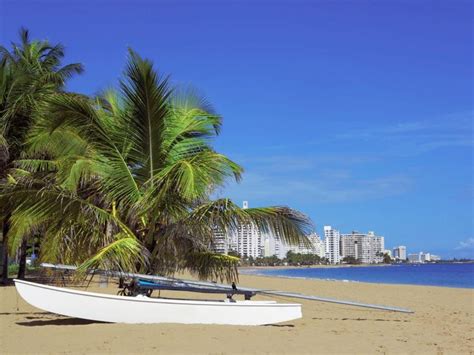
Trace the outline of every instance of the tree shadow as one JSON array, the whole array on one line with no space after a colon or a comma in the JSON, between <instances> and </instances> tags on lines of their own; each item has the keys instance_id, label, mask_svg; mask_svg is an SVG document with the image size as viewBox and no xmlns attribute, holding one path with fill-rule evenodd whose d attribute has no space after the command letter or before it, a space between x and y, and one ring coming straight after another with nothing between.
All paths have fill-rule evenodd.
<instances>
[{"instance_id":1,"label":"tree shadow","mask_svg":"<svg viewBox=\"0 0 474 355\"><path fill-rule=\"evenodd\" d=\"M10 287L14 286L14 284L13 279L9 279L7 282L7 283L0 282L0 288L6 287Z\"/></svg>"},{"instance_id":2,"label":"tree shadow","mask_svg":"<svg viewBox=\"0 0 474 355\"><path fill-rule=\"evenodd\" d=\"M296 326L292 324L291 324L267 324L262 326L269 327L285 327L292 328Z\"/></svg>"},{"instance_id":3,"label":"tree shadow","mask_svg":"<svg viewBox=\"0 0 474 355\"><path fill-rule=\"evenodd\" d=\"M78 325L101 324L106 323L104 322L96 321L77 318L61 318L59 319L45 319L47 320L38 319L30 321L22 322L17 322L18 325L23 326L37 326L60 325ZM33 317L25 317L28 319L36 319Z\"/></svg>"}]
</instances>

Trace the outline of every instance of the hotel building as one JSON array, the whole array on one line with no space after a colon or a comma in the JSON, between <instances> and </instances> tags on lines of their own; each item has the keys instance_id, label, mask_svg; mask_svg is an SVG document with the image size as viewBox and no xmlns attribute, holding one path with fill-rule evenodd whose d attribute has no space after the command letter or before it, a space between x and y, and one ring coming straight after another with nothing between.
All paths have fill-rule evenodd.
<instances>
[{"instance_id":1,"label":"hotel building","mask_svg":"<svg viewBox=\"0 0 474 355\"><path fill-rule=\"evenodd\" d=\"M413 263L421 263L423 262L421 258L422 254L423 253L418 253L414 254L408 254L408 258L407 256L408 262Z\"/></svg>"},{"instance_id":2,"label":"hotel building","mask_svg":"<svg viewBox=\"0 0 474 355\"><path fill-rule=\"evenodd\" d=\"M291 251L295 253L306 254L313 254L317 255L322 258L325 257L325 247L323 242L317 233L313 233L307 236L309 244L307 244L302 242L298 245L282 245L285 250L285 256L288 251Z\"/></svg>"},{"instance_id":3,"label":"hotel building","mask_svg":"<svg viewBox=\"0 0 474 355\"><path fill-rule=\"evenodd\" d=\"M439 256L428 253L418 252L420 253L414 254L409 254L408 257L408 261L411 263L421 263L439 261L441 258Z\"/></svg>"},{"instance_id":4,"label":"hotel building","mask_svg":"<svg viewBox=\"0 0 474 355\"><path fill-rule=\"evenodd\" d=\"M335 264L339 263L341 259L340 246L340 235L339 231L334 229L330 226L324 226L325 246L325 257L328 259L330 263Z\"/></svg>"},{"instance_id":5,"label":"hotel building","mask_svg":"<svg viewBox=\"0 0 474 355\"><path fill-rule=\"evenodd\" d=\"M374 232L370 231L366 234L354 231L350 234L342 234L340 238L341 242L341 252L342 258L350 256L353 257L363 263L371 264L372 263L379 263L383 261L383 256L385 248L383 236L376 236Z\"/></svg>"},{"instance_id":6,"label":"hotel building","mask_svg":"<svg viewBox=\"0 0 474 355\"><path fill-rule=\"evenodd\" d=\"M223 254L227 254L230 250L229 241L230 243L229 237L228 239L226 232L217 227L213 227L213 234L214 236L212 245L212 249L217 253Z\"/></svg>"},{"instance_id":7,"label":"hotel building","mask_svg":"<svg viewBox=\"0 0 474 355\"><path fill-rule=\"evenodd\" d=\"M398 246L393 249L393 257L398 260L406 260L407 258L406 246Z\"/></svg>"},{"instance_id":8,"label":"hotel building","mask_svg":"<svg viewBox=\"0 0 474 355\"><path fill-rule=\"evenodd\" d=\"M251 257L255 258L263 256L264 252L264 246L262 234L255 224L244 224L239 226L236 230L228 234L217 227L214 228L214 239L212 244L212 248L216 253L227 254L231 250L236 252L243 257ZM248 208L248 201L243 201L243 209Z\"/></svg>"}]
</instances>

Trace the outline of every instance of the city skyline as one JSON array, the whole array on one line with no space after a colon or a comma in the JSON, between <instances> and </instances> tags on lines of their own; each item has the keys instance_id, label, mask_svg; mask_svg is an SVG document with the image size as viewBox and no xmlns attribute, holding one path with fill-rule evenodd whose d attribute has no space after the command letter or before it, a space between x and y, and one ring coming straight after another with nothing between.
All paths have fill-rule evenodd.
<instances>
[{"instance_id":1,"label":"city skyline","mask_svg":"<svg viewBox=\"0 0 474 355\"><path fill-rule=\"evenodd\" d=\"M411 250L427 250L447 258L474 257L473 171L472 38L472 8L468 2L407 3L402 6L384 2L300 2L297 7L288 2L278 2L269 7L266 1L221 3L204 6L190 2L178 3L140 1L112 6L110 1L73 1L66 2L48 1L2 2L0 10L4 15L0 40L6 45L16 38L19 27L28 26L34 38L43 38L66 45L67 62L84 62L85 73L71 80L68 89L87 94L97 93L117 84L118 74L124 69L127 47L132 47L145 57L152 59L161 73L171 73L172 83L190 84L205 95L224 118L223 131L216 143L216 149L244 166L245 172L241 184L230 184L214 196L227 196L238 202L249 198L253 206L286 205L308 214L319 228L326 224L342 230L381 231L393 246L405 245Z\"/></svg>"},{"instance_id":2,"label":"city skyline","mask_svg":"<svg viewBox=\"0 0 474 355\"><path fill-rule=\"evenodd\" d=\"M376 236L372 229L367 229L367 234L353 228L348 230L341 231L337 225L322 224L319 232L316 224L308 237L315 235L325 244L327 236L333 237L332 232L336 232L340 241L342 238L354 235L369 235ZM405 259L408 254L416 253L417 254L426 252L437 255L438 253L435 254L431 248L427 246L421 248L413 248L408 244L402 245L404 244L389 242L387 245L385 234L382 236L377 236L383 238L381 250L388 250L392 251L397 248L401 247L405 248L404 251ZM215 235L219 237L216 242L215 248L219 252L227 251L231 249L229 244L224 247L223 239L226 235L221 231L216 231ZM242 234L242 237L249 235L258 230L254 227L246 227L244 228L240 228L235 233L235 235ZM285 248L275 254L281 257L288 250L295 250L302 246L295 245L297 246L286 245ZM259 237L264 245L265 239L272 234L261 235L259 231L257 235L254 236L255 242ZM251 207L251 201L246 200L241 201L244 209ZM442 255L444 260L452 259L453 257ZM343 254L340 250L339 255L342 256ZM234 241L234 246L236 245L237 241Z\"/></svg>"}]
</instances>

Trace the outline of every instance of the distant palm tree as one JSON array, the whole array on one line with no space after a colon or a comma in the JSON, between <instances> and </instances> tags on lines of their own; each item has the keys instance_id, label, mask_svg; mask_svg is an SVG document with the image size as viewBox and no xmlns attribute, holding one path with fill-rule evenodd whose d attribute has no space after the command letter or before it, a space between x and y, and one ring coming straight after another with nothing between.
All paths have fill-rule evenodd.
<instances>
[{"instance_id":1,"label":"distant palm tree","mask_svg":"<svg viewBox=\"0 0 474 355\"><path fill-rule=\"evenodd\" d=\"M282 239L290 243L300 243L311 226L306 216L286 207L276 207L241 209L227 199L212 200L208 197L229 178L240 180L242 167L211 148L210 140L219 133L222 121L209 104L192 91L172 89L167 78L157 74L151 62L130 51L129 61L118 93L110 91L93 100L68 94L54 95L30 134L28 158L16 162L24 171L3 195L21 202L11 219L12 247L16 247L22 238L33 230L42 230L41 258L46 261L80 264L82 269L97 267L169 274L186 269L202 278L236 279L238 257L214 254L211 250L215 230L235 231L241 223L254 223L263 230L278 232Z\"/></svg>"},{"instance_id":2,"label":"distant palm tree","mask_svg":"<svg viewBox=\"0 0 474 355\"><path fill-rule=\"evenodd\" d=\"M65 82L72 76L83 71L82 64L71 64L61 67L61 61L64 56L64 47L60 44L52 45L47 41L31 41L28 30L21 28L20 33L20 43L12 43L11 51L0 45L0 182L5 182L9 169L13 168L13 162L19 158L23 149L26 136L34 120L34 115L48 97L63 90ZM3 265L2 270L3 282L7 282L8 258L8 244L9 218L14 206L4 204L0 212L0 220L2 224L3 236ZM26 238L22 244L22 253L19 274L20 279L24 276L25 266Z\"/></svg>"}]
</instances>

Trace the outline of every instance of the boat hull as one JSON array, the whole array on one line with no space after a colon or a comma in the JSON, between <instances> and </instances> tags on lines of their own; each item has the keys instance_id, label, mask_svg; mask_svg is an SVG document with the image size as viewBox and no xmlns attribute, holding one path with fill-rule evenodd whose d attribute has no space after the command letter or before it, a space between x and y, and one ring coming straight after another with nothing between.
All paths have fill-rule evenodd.
<instances>
[{"instance_id":1,"label":"boat hull","mask_svg":"<svg viewBox=\"0 0 474 355\"><path fill-rule=\"evenodd\" d=\"M256 325L273 324L297 319L302 317L301 304L280 304L273 301L238 301L234 302L214 301L186 300L151 298L144 296L128 297L88 292L39 284L21 280L14 280L17 291L25 301L37 308L61 315L97 321L134 324L139 323L166 323L201 324Z\"/></svg>"}]
</instances>

